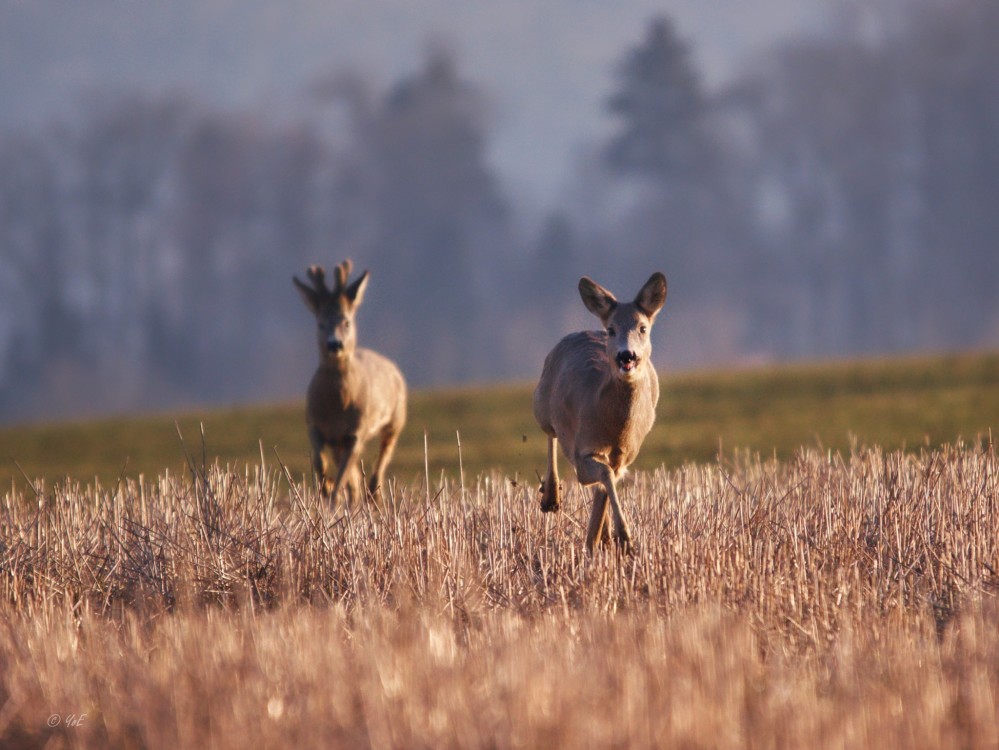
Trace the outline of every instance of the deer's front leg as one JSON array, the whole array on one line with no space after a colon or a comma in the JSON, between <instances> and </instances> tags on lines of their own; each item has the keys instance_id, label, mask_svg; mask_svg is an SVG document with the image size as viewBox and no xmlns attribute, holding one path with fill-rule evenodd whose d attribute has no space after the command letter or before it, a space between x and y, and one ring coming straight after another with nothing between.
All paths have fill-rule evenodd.
<instances>
[{"instance_id":1,"label":"deer's front leg","mask_svg":"<svg viewBox=\"0 0 999 750\"><path fill-rule=\"evenodd\" d=\"M632 552L632 541L628 523L621 507L616 489L614 474L610 467L593 454L577 457L576 466L577 476L581 484L587 485L600 483L601 487L595 493L586 543L591 553L594 549L599 537L606 537L605 515L608 501L614 521L616 539L625 551Z\"/></svg>"},{"instance_id":2,"label":"deer's front leg","mask_svg":"<svg viewBox=\"0 0 999 750\"><path fill-rule=\"evenodd\" d=\"M373 499L383 487L386 468L394 452L399 436L399 430L393 426L383 429L380 444L380 450L372 476L369 481L368 491Z\"/></svg>"},{"instance_id":3,"label":"deer's front leg","mask_svg":"<svg viewBox=\"0 0 999 750\"><path fill-rule=\"evenodd\" d=\"M603 486L598 484L594 489L593 494L591 512L586 541L587 550L592 553L598 543L606 543L610 541L608 512L607 514L608 496Z\"/></svg>"},{"instance_id":4,"label":"deer's front leg","mask_svg":"<svg viewBox=\"0 0 999 750\"><path fill-rule=\"evenodd\" d=\"M559 510L560 502L559 479L557 469L557 439L553 436L548 436L548 462L546 472L541 488L541 510L546 513Z\"/></svg>"},{"instance_id":5,"label":"deer's front leg","mask_svg":"<svg viewBox=\"0 0 999 750\"><path fill-rule=\"evenodd\" d=\"M352 472L357 453L358 440L356 435L348 435L339 444L334 447L334 455L337 465L337 475L329 495L332 504L335 508L338 494L346 476L348 483L348 504L352 503L356 482Z\"/></svg>"},{"instance_id":6,"label":"deer's front leg","mask_svg":"<svg viewBox=\"0 0 999 750\"><path fill-rule=\"evenodd\" d=\"M330 461L327 455L327 449L328 444L319 430L310 426L308 433L310 444L313 470L321 493L324 498L329 498L330 480Z\"/></svg>"}]
</instances>

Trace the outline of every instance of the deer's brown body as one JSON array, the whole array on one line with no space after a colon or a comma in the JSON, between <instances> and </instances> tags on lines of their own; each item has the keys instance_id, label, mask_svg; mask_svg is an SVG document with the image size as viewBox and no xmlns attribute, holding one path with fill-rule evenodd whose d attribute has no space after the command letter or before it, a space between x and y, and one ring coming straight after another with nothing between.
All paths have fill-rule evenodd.
<instances>
[{"instance_id":1,"label":"deer's brown body","mask_svg":"<svg viewBox=\"0 0 999 750\"><path fill-rule=\"evenodd\" d=\"M352 266L348 260L336 268L335 284L332 289L326 287L324 270L316 265L307 270L312 287L293 279L306 303L317 319L320 363L309 385L306 406L306 419L314 466L323 493L335 503L340 488L345 487L349 501L363 491L358 463L365 444L374 437L379 440L379 453L366 489L374 496L384 484L384 475L406 418L406 385L402 374L392 361L373 351L356 346L354 315L361 302L368 279L367 270L351 284L346 283Z\"/></svg>"},{"instance_id":2,"label":"deer's brown body","mask_svg":"<svg viewBox=\"0 0 999 750\"><path fill-rule=\"evenodd\" d=\"M561 501L557 465L558 442L582 485L596 485L586 543L591 552L598 540L608 540L607 505L613 514L616 538L626 549L631 547L631 534L617 495L616 484L636 457L654 422L659 395L659 380L650 359L651 347L649 332L666 298L666 278L657 272L650 279L631 303L619 303L610 292L585 277L580 281L580 292L586 307L603 321L605 331L572 333L561 340L547 356L534 397L534 414L539 425L548 436L548 465L541 489L541 510L547 512L558 510Z\"/></svg>"}]
</instances>

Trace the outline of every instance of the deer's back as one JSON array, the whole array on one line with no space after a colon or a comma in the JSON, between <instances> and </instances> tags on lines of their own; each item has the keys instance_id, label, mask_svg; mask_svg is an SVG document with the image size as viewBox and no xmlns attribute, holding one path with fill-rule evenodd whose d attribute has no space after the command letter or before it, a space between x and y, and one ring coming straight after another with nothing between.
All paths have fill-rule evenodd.
<instances>
[{"instance_id":1,"label":"deer's back","mask_svg":"<svg viewBox=\"0 0 999 750\"><path fill-rule=\"evenodd\" d=\"M539 425L547 434L557 437L570 461L578 453L595 453L604 456L616 468L629 465L637 455L642 442L652 427L659 394L658 379L650 363L646 363L645 379L633 384L622 383L615 377L606 353L606 334L602 332L581 332L568 335L557 344L546 358L541 378L534 394L534 413Z\"/></svg>"}]
</instances>

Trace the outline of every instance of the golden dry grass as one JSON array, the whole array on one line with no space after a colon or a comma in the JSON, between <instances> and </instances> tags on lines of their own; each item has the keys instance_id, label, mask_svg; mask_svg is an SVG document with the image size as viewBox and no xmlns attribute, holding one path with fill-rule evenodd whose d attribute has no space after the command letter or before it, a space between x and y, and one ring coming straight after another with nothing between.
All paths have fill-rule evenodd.
<instances>
[{"instance_id":1,"label":"golden dry grass","mask_svg":"<svg viewBox=\"0 0 999 750\"><path fill-rule=\"evenodd\" d=\"M999 741L999 468L993 446L950 446L915 454L862 450L843 455L804 451L780 463L752 457L638 473L621 495L633 521L639 553L625 558L609 548L590 559L581 551L588 497L571 485L561 515L540 515L533 487L515 486L496 475L440 486L396 485L382 513L365 506L334 517L320 508L315 493L274 470L197 472L196 479L163 478L148 486L62 487L43 497L6 495L0 519L0 747L297 747L995 747Z\"/></svg>"}]
</instances>

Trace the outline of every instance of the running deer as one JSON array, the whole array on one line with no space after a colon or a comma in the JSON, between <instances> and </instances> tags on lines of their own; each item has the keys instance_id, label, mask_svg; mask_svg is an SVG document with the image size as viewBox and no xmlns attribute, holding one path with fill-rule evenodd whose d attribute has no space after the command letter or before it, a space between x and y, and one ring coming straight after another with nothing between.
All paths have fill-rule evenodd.
<instances>
[{"instance_id":1,"label":"running deer","mask_svg":"<svg viewBox=\"0 0 999 750\"><path fill-rule=\"evenodd\" d=\"M612 293L585 276L580 280L579 289L584 305L603 323L604 331L573 333L563 338L547 356L534 397L534 416L548 438L548 464L541 488L541 511L550 513L560 508L560 490L557 466L557 443L575 469L578 480L583 486L595 485L586 541L587 549L592 553L597 541L609 542L608 502L612 513L617 541L626 550L632 550L630 529L617 494L616 483L635 459L654 422L660 383L651 361L650 331L667 295L667 280L659 271L651 276L632 302L619 303Z\"/></svg>"},{"instance_id":2,"label":"running deer","mask_svg":"<svg viewBox=\"0 0 999 750\"><path fill-rule=\"evenodd\" d=\"M367 270L348 285L352 265L348 259L336 267L333 288L327 287L324 268L312 265L306 272L311 286L293 277L295 284L318 323L319 365L308 387L306 419L314 469L321 484L321 492L335 506L339 490L344 486L349 504L362 490L358 462L365 443L376 435L380 442L380 451L367 487L373 497L383 486L385 472L405 422L407 396L404 378L395 363L376 352L358 347L354 316L363 299L369 276Z\"/></svg>"}]
</instances>

